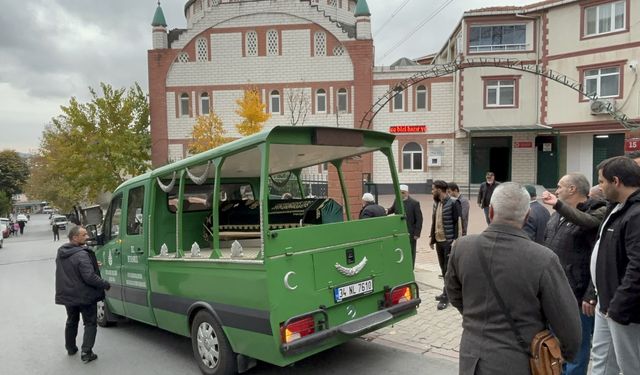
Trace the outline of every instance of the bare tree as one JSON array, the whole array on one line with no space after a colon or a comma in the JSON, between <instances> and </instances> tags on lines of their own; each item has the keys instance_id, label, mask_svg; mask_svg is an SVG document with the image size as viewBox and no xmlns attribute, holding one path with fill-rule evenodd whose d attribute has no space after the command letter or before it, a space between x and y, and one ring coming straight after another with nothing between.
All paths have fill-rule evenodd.
<instances>
[{"instance_id":1,"label":"bare tree","mask_svg":"<svg viewBox=\"0 0 640 375\"><path fill-rule=\"evenodd\" d=\"M290 122L291 126L299 125L303 126L306 120L311 105L309 96L306 93L304 89L291 89L287 91L287 99L288 107L290 115Z\"/></svg>"}]
</instances>

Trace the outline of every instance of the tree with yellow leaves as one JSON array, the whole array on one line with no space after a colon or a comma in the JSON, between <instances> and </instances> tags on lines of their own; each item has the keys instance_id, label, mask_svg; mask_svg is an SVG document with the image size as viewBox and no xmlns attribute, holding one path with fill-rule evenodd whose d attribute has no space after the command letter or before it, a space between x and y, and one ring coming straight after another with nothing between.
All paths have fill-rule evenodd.
<instances>
[{"instance_id":1,"label":"tree with yellow leaves","mask_svg":"<svg viewBox=\"0 0 640 375\"><path fill-rule=\"evenodd\" d=\"M271 116L270 114L265 112L266 105L261 102L258 90L254 88L254 89L245 90L242 98L235 101L239 107L235 112L243 119L243 121L235 125L241 135L246 136L256 133L262 130L264 124Z\"/></svg>"},{"instance_id":2,"label":"tree with yellow leaves","mask_svg":"<svg viewBox=\"0 0 640 375\"><path fill-rule=\"evenodd\" d=\"M207 115L198 117L192 131L192 140L188 146L190 154L195 154L203 152L221 145L230 141L230 139L224 136L226 132L224 129L221 119L212 111Z\"/></svg>"}]
</instances>

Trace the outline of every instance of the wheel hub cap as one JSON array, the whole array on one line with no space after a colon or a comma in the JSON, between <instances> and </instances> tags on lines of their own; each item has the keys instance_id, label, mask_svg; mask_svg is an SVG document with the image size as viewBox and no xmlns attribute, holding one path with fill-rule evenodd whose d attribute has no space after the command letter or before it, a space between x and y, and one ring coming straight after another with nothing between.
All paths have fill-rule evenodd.
<instances>
[{"instance_id":1,"label":"wheel hub cap","mask_svg":"<svg viewBox=\"0 0 640 375\"><path fill-rule=\"evenodd\" d=\"M213 328L209 323L204 322L199 325L197 335L197 343L199 355L205 366L212 368L216 367L218 365L220 358L218 339Z\"/></svg>"}]
</instances>

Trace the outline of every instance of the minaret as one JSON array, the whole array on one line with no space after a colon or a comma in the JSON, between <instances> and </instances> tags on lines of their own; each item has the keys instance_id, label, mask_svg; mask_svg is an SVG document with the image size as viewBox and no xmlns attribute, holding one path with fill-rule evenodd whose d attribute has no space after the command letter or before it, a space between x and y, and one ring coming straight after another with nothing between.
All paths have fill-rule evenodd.
<instances>
[{"instance_id":1,"label":"minaret","mask_svg":"<svg viewBox=\"0 0 640 375\"><path fill-rule=\"evenodd\" d=\"M158 5L155 12L151 26L153 27L152 36L152 49L168 49L168 37L166 28L167 26L163 12L159 0Z\"/></svg>"},{"instance_id":2,"label":"minaret","mask_svg":"<svg viewBox=\"0 0 640 375\"><path fill-rule=\"evenodd\" d=\"M356 18L356 39L361 40L368 40L372 39L370 13L367 2L366 0L358 0L357 3L354 15Z\"/></svg>"}]
</instances>

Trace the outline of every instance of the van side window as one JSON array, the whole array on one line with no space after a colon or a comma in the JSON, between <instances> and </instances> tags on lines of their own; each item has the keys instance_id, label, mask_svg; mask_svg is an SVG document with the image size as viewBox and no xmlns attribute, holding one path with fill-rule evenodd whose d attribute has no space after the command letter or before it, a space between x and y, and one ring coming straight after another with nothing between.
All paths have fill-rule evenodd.
<instances>
[{"instance_id":1,"label":"van side window","mask_svg":"<svg viewBox=\"0 0 640 375\"><path fill-rule=\"evenodd\" d=\"M127 216L127 235L135 235L142 234L143 230L143 218L144 190L144 186L140 186L129 191L128 199Z\"/></svg>"},{"instance_id":2,"label":"van side window","mask_svg":"<svg viewBox=\"0 0 640 375\"><path fill-rule=\"evenodd\" d=\"M105 221L104 227L103 229L105 237L105 241L109 241L119 236L119 231L120 223L122 200L122 196L123 195L119 194L112 199Z\"/></svg>"}]
</instances>

